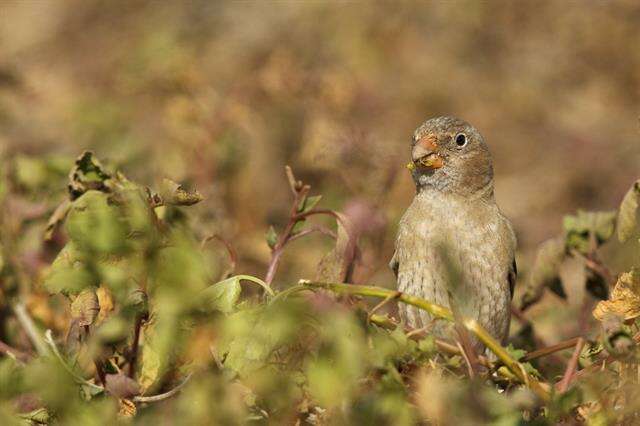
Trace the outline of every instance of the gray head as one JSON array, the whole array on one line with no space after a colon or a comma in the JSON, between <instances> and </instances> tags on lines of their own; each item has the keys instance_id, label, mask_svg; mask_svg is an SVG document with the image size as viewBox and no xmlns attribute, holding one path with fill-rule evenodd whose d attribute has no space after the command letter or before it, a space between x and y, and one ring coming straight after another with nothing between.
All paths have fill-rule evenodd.
<instances>
[{"instance_id":1,"label":"gray head","mask_svg":"<svg viewBox=\"0 0 640 426\"><path fill-rule=\"evenodd\" d=\"M414 133L411 145L412 162L407 166L411 171L418 192L424 189L431 188L439 191L467 195L493 196L493 172L491 155L483 138L475 128L466 122L455 117L445 116L431 119L422 124Z\"/></svg>"}]
</instances>

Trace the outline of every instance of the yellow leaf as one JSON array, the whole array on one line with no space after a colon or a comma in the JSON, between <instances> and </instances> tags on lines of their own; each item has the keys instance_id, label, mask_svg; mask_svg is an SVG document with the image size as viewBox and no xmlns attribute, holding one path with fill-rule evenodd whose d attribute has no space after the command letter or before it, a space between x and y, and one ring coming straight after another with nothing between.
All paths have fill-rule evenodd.
<instances>
[{"instance_id":1,"label":"yellow leaf","mask_svg":"<svg viewBox=\"0 0 640 426\"><path fill-rule=\"evenodd\" d=\"M161 361L155 349L152 344L152 336L153 332L151 324L147 324L143 329L141 339L142 340L141 345L141 358L139 366L138 382L141 386L143 395L157 380L160 371Z\"/></svg>"},{"instance_id":2,"label":"yellow leaf","mask_svg":"<svg viewBox=\"0 0 640 426\"><path fill-rule=\"evenodd\" d=\"M134 402L128 399L118 398L119 411L118 412L119 416L127 418L128 417L133 417L137 414L137 410Z\"/></svg>"},{"instance_id":3,"label":"yellow leaf","mask_svg":"<svg viewBox=\"0 0 640 426\"><path fill-rule=\"evenodd\" d=\"M594 317L601 321L608 315L615 315L621 317L626 321L634 319L640 316L640 270L634 268L631 272L622 274L618 280L610 296L610 300L599 302L593 312Z\"/></svg>"},{"instance_id":4,"label":"yellow leaf","mask_svg":"<svg viewBox=\"0 0 640 426\"><path fill-rule=\"evenodd\" d=\"M625 242L633 233L637 223L637 215L640 208L640 179L633 184L624 197L619 209L617 223L618 238L621 242Z\"/></svg>"},{"instance_id":5,"label":"yellow leaf","mask_svg":"<svg viewBox=\"0 0 640 426\"><path fill-rule=\"evenodd\" d=\"M319 281L339 283L351 281L352 267L355 260L355 242L350 240L350 232L353 233L353 224L347 216L341 213L338 213L340 220L337 220L337 237L335 247L321 259L317 266L315 279Z\"/></svg>"},{"instance_id":6,"label":"yellow leaf","mask_svg":"<svg viewBox=\"0 0 640 426\"><path fill-rule=\"evenodd\" d=\"M78 325L83 326L87 326L92 324L96 318L100 309L98 298L95 291L89 288L82 291L76 296L71 305L71 314L73 319L78 321Z\"/></svg>"},{"instance_id":7,"label":"yellow leaf","mask_svg":"<svg viewBox=\"0 0 640 426\"><path fill-rule=\"evenodd\" d=\"M102 285L96 290L100 309L98 314L97 323L103 322L107 317L114 309L114 303L113 298L108 288Z\"/></svg>"}]
</instances>

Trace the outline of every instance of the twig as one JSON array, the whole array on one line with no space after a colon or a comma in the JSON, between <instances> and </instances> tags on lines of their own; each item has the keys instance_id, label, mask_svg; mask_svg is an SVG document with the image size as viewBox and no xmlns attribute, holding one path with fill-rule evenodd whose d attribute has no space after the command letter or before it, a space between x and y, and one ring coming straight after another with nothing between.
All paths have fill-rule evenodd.
<instances>
[{"instance_id":1,"label":"twig","mask_svg":"<svg viewBox=\"0 0 640 426\"><path fill-rule=\"evenodd\" d=\"M308 280L300 280L299 285L315 288L324 288L339 293L357 294L357 295L382 298L390 296L402 302L415 306L428 312L434 316L452 322L454 320L452 312L448 309L423 299L401 292L380 287L359 285L336 283L313 282Z\"/></svg>"},{"instance_id":2,"label":"twig","mask_svg":"<svg viewBox=\"0 0 640 426\"><path fill-rule=\"evenodd\" d=\"M368 314L367 319L370 323L372 317L375 313L376 311L380 309L387 304L392 300L394 300L397 295L398 294L394 295L388 296L371 309Z\"/></svg>"},{"instance_id":3,"label":"twig","mask_svg":"<svg viewBox=\"0 0 640 426\"><path fill-rule=\"evenodd\" d=\"M438 351L446 353L450 355L462 355L459 347L453 344L447 342L441 339L436 338L435 343ZM414 339L423 338L439 318L433 318L425 327L414 329L406 329L405 331L408 338ZM393 329L399 325L393 321L389 317L373 314L371 317L371 322L386 329ZM493 368L492 363L485 357L479 354L478 359L479 364L487 368Z\"/></svg>"},{"instance_id":4,"label":"twig","mask_svg":"<svg viewBox=\"0 0 640 426\"><path fill-rule=\"evenodd\" d=\"M543 339L538 336L535 332L533 325L529 319L525 315L522 311L515 307L516 306L511 305L510 309L512 314L523 326L527 327L531 327L532 337L537 347L538 346L544 347L548 346Z\"/></svg>"},{"instance_id":5,"label":"twig","mask_svg":"<svg viewBox=\"0 0 640 426\"><path fill-rule=\"evenodd\" d=\"M296 214L293 218L297 220L303 220L310 216L317 215L328 215L333 217L340 222L346 227L348 226L336 212L330 209L312 209L305 212L301 212Z\"/></svg>"},{"instance_id":6,"label":"twig","mask_svg":"<svg viewBox=\"0 0 640 426\"><path fill-rule=\"evenodd\" d=\"M290 166L286 165L285 168L285 173L287 177L290 189L295 197L300 188L302 188L302 182L300 181L296 181L291 168Z\"/></svg>"},{"instance_id":7,"label":"twig","mask_svg":"<svg viewBox=\"0 0 640 426\"><path fill-rule=\"evenodd\" d=\"M327 289L335 292L382 298L390 296L396 297L400 301L415 306L428 312L432 315L451 322L454 321L453 313L448 309L423 299L400 292L378 287L347 284L316 282L305 280L301 280L299 284L306 287ZM531 377L521 368L519 363L511 357L508 353L475 319L462 319L462 325L468 330L475 334L478 339L501 360L510 371L523 383L527 383L534 393L539 396L542 400L547 401L550 399L549 393L536 378Z\"/></svg>"},{"instance_id":8,"label":"twig","mask_svg":"<svg viewBox=\"0 0 640 426\"><path fill-rule=\"evenodd\" d=\"M577 343L580 337L577 337L543 348L527 353L520 361L528 361L549 355L562 350L574 347Z\"/></svg>"},{"instance_id":9,"label":"twig","mask_svg":"<svg viewBox=\"0 0 640 426\"><path fill-rule=\"evenodd\" d=\"M135 372L137 361L139 349L139 344L141 328L143 323L144 319L142 314L138 314L135 321L134 332L129 362L129 368L128 375L131 379L135 377Z\"/></svg>"},{"instance_id":10,"label":"twig","mask_svg":"<svg viewBox=\"0 0 640 426\"><path fill-rule=\"evenodd\" d=\"M571 249L571 254L576 257L582 258L585 262L585 266L590 269L594 272L602 277L609 286L615 284L615 278L609 269L601 262L597 259L595 250L594 248L589 255L585 255L575 249Z\"/></svg>"},{"instance_id":11,"label":"twig","mask_svg":"<svg viewBox=\"0 0 640 426\"><path fill-rule=\"evenodd\" d=\"M45 356L49 354L49 352L37 327L28 313L23 303L17 303L13 308L15 315L37 352L41 356Z\"/></svg>"},{"instance_id":12,"label":"twig","mask_svg":"<svg viewBox=\"0 0 640 426\"><path fill-rule=\"evenodd\" d=\"M315 226L304 230L292 235L288 240L289 243L297 239L310 234L316 232L329 236L334 239L337 239L337 235L334 232L327 228L322 226Z\"/></svg>"},{"instance_id":13,"label":"twig","mask_svg":"<svg viewBox=\"0 0 640 426\"><path fill-rule=\"evenodd\" d=\"M440 339L436 339L435 342L438 349L451 355L461 355L460 348L456 345L451 344Z\"/></svg>"},{"instance_id":14,"label":"twig","mask_svg":"<svg viewBox=\"0 0 640 426\"><path fill-rule=\"evenodd\" d=\"M135 396L133 399L134 402L141 403L146 403L157 402L162 401L171 397L178 393L188 382L194 373L189 373L182 382L172 389L162 394L151 396Z\"/></svg>"},{"instance_id":15,"label":"twig","mask_svg":"<svg viewBox=\"0 0 640 426\"><path fill-rule=\"evenodd\" d=\"M406 334L409 339L413 336L423 335L425 334L432 329L436 322L437 318L432 318L426 326L417 329L409 330Z\"/></svg>"},{"instance_id":16,"label":"twig","mask_svg":"<svg viewBox=\"0 0 640 426\"><path fill-rule=\"evenodd\" d=\"M559 393L563 393L567 391L577 367L580 354L585 344L585 339L579 336L577 343L575 344L575 348L571 358L566 368L564 375L562 379L557 385L557 389Z\"/></svg>"},{"instance_id":17,"label":"twig","mask_svg":"<svg viewBox=\"0 0 640 426\"><path fill-rule=\"evenodd\" d=\"M470 377L473 378L479 373L479 366L478 357L472 344L468 334L468 330L463 326L459 322L460 319L458 315L456 315L456 329L458 333L460 340L457 344L462 351L462 354L466 361L470 372Z\"/></svg>"},{"instance_id":18,"label":"twig","mask_svg":"<svg viewBox=\"0 0 640 426\"><path fill-rule=\"evenodd\" d=\"M439 351L447 353L451 355L462 355L461 349L457 346L440 339L435 339L436 346ZM485 356L479 355L478 360L479 364L485 367L490 369L494 368L491 362Z\"/></svg>"},{"instance_id":19,"label":"twig","mask_svg":"<svg viewBox=\"0 0 640 426\"><path fill-rule=\"evenodd\" d=\"M298 286L291 286L286 289L275 294L275 296L270 299L270 303L273 304L285 300L292 295L300 292L307 291L312 291L314 290L306 287ZM374 315L374 317L380 317L382 322L382 318L387 318L380 316Z\"/></svg>"},{"instance_id":20,"label":"twig","mask_svg":"<svg viewBox=\"0 0 640 426\"><path fill-rule=\"evenodd\" d=\"M94 365L96 369L97 375L100 382L100 383L103 387L106 386L106 374L104 370L104 363L98 360L94 360Z\"/></svg>"},{"instance_id":21,"label":"twig","mask_svg":"<svg viewBox=\"0 0 640 426\"><path fill-rule=\"evenodd\" d=\"M221 236L217 234L213 234L205 238L201 243L201 248L204 248L206 244L210 241L215 240L221 243L226 249L229 255L230 265L225 275L230 276L235 270L237 263L237 253L232 244Z\"/></svg>"},{"instance_id":22,"label":"twig","mask_svg":"<svg viewBox=\"0 0 640 426\"><path fill-rule=\"evenodd\" d=\"M51 349L51 351L59 361L65 369L79 384L83 384L93 388L97 390L104 391L103 387L90 382L75 373L72 368L68 365L60 353L53 339L51 330L47 330L45 333L45 341Z\"/></svg>"},{"instance_id":23,"label":"twig","mask_svg":"<svg viewBox=\"0 0 640 426\"><path fill-rule=\"evenodd\" d=\"M585 376L598 370L598 369L603 370L612 363L616 360L616 356L612 355L607 355L600 358L592 364L575 373L573 376L573 381L577 381L582 379ZM634 335L633 339L636 344L640 344L640 332ZM602 352L605 354L607 352Z\"/></svg>"},{"instance_id":24,"label":"twig","mask_svg":"<svg viewBox=\"0 0 640 426\"><path fill-rule=\"evenodd\" d=\"M309 216L322 214L332 216L343 225L349 237L344 253L343 267L344 275L348 275L349 267L352 264L356 254L356 239L349 225L335 211L327 209L313 209L306 211L300 211L301 206L306 199L311 187L296 179L290 167L286 165L285 169L290 188L294 196L294 199L290 211L289 219L283 231L279 235L271 250L271 256L264 281L269 287L273 281L283 253L286 244L292 241L314 232L320 232L334 237L334 234L322 227L317 227L301 231L301 232L294 234L295 227L298 223L306 220Z\"/></svg>"},{"instance_id":25,"label":"twig","mask_svg":"<svg viewBox=\"0 0 640 426\"><path fill-rule=\"evenodd\" d=\"M470 378L472 379L475 378L476 374L476 366L473 365L465 350L460 342L456 342L457 346L465 361L467 366L467 370Z\"/></svg>"},{"instance_id":26,"label":"twig","mask_svg":"<svg viewBox=\"0 0 640 426\"><path fill-rule=\"evenodd\" d=\"M300 187L301 182L296 182L289 166L286 166L287 177L288 177L291 189L294 194L294 200L291 207L289 220L284 230L279 236L275 244L272 249L271 257L265 277L264 281L269 285L272 283L284 249L284 247L291 237L295 226L301 219L296 218L301 201L305 198L310 190L310 186L306 185Z\"/></svg>"},{"instance_id":27,"label":"twig","mask_svg":"<svg viewBox=\"0 0 640 426\"><path fill-rule=\"evenodd\" d=\"M4 353L15 358L22 362L27 362L30 358L29 354L23 352L19 350L12 347L4 342L0 341L0 353Z\"/></svg>"}]
</instances>

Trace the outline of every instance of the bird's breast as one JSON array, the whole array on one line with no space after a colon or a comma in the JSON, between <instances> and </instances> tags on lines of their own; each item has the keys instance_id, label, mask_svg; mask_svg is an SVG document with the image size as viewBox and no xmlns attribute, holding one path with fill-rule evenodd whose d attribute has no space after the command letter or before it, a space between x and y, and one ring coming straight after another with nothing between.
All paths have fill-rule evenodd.
<instances>
[{"instance_id":1,"label":"bird's breast","mask_svg":"<svg viewBox=\"0 0 640 426\"><path fill-rule=\"evenodd\" d=\"M437 197L422 198L418 195L401 220L396 247L396 258L398 262L398 286L400 290L448 307L454 305L463 315L475 318L497 337L502 338L509 319L509 302L510 298L507 279L512 249L503 236L503 219L496 206L485 203L471 203L453 198ZM415 326L424 326L430 319L429 315L411 308L406 310L407 320Z\"/></svg>"}]
</instances>

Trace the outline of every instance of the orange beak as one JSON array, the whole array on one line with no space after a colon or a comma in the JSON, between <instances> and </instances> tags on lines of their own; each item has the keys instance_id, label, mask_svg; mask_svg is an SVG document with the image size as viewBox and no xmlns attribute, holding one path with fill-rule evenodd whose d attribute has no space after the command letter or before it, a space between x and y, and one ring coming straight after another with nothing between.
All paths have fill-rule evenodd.
<instances>
[{"instance_id":1,"label":"orange beak","mask_svg":"<svg viewBox=\"0 0 640 426\"><path fill-rule=\"evenodd\" d=\"M412 152L412 162L406 166L411 170L412 170L419 166L431 169L437 169L443 167L444 163L442 158L439 155L437 151L438 146L434 135L427 135L419 140L414 146Z\"/></svg>"}]
</instances>

